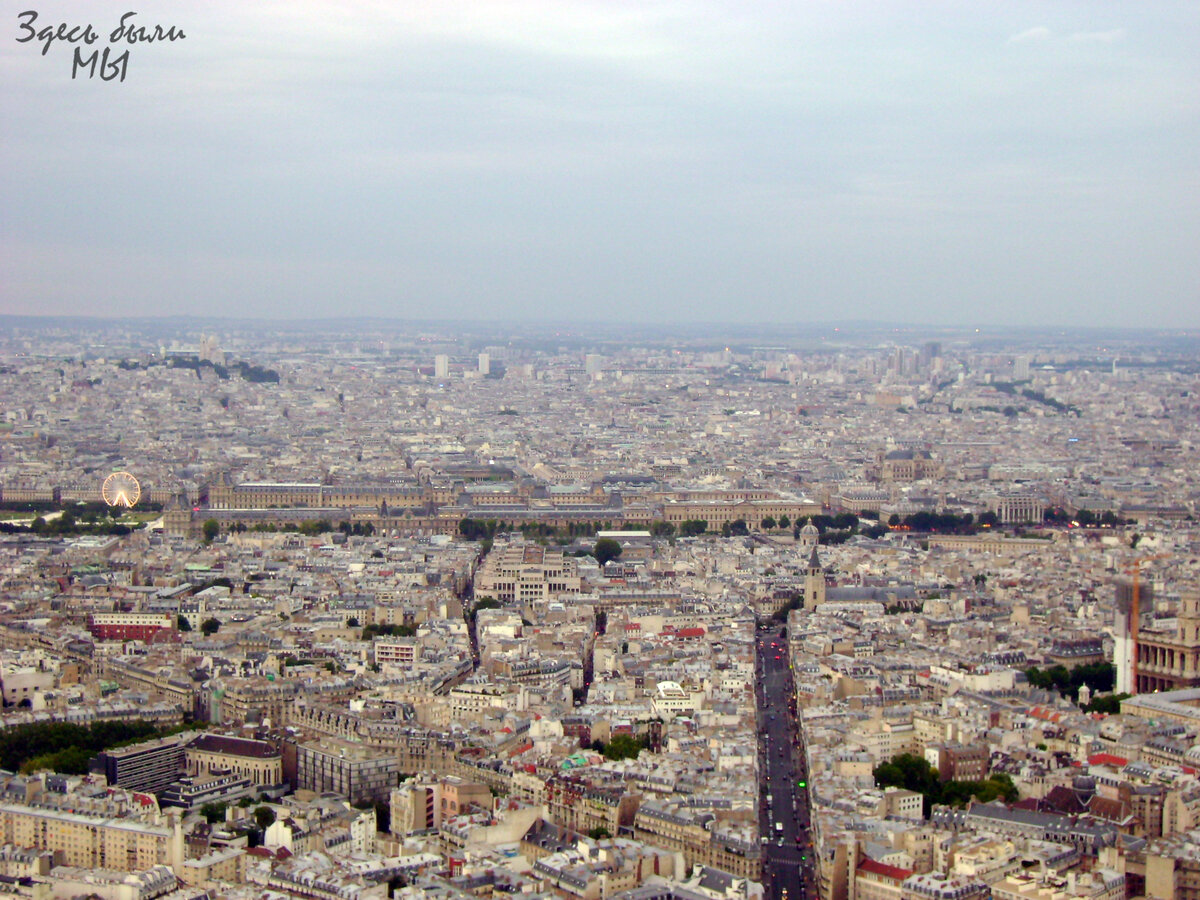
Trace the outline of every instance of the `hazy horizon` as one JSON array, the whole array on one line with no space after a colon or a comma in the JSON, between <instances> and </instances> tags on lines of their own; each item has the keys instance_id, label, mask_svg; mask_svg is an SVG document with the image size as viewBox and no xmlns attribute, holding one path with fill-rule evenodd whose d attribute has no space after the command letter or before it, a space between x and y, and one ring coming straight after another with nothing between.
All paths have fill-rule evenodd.
<instances>
[{"instance_id":1,"label":"hazy horizon","mask_svg":"<svg viewBox=\"0 0 1200 900\"><path fill-rule=\"evenodd\" d=\"M136 8L135 24L182 28L185 40L131 46L124 83L71 77L73 46L20 41L19 13L37 10L37 26L93 23L102 49L128 6L77 0L38 7L4 0L8 34L0 60L4 177L0 191L0 315L223 318L276 321L341 318L429 321L621 322L632 325L911 324L915 327L1188 329L1200 323L1200 5L1173 1L1147 6L1020 2L986 9L881 2L773 4L588 2L283 4L175 3Z\"/></svg>"}]
</instances>

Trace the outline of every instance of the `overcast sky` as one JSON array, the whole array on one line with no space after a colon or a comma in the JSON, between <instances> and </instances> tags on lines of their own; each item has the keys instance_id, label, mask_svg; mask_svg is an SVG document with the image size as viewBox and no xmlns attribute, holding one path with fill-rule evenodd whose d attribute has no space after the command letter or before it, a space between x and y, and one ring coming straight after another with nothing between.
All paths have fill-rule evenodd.
<instances>
[{"instance_id":1,"label":"overcast sky","mask_svg":"<svg viewBox=\"0 0 1200 900\"><path fill-rule=\"evenodd\" d=\"M332 3L0 0L0 314L335 316L829 322L877 319L918 323L1200 327L1200 2L969 2L506 0ZM19 12L37 10L35 26L93 23L102 50L123 13L133 8L136 23L183 29L184 41L132 46L123 83L71 77L73 46L20 43Z\"/></svg>"}]
</instances>

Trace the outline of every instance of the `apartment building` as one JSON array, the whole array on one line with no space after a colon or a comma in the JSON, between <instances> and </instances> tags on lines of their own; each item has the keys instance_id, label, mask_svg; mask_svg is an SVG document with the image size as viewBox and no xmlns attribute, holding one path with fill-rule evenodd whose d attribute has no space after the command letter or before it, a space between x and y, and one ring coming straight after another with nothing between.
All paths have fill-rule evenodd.
<instances>
[{"instance_id":1,"label":"apartment building","mask_svg":"<svg viewBox=\"0 0 1200 900\"><path fill-rule=\"evenodd\" d=\"M63 864L85 868L140 872L162 864L176 870L184 859L184 842L179 820L175 818L170 825L154 825L138 820L64 812L56 809L4 802L0 807L0 843L53 852Z\"/></svg>"},{"instance_id":2,"label":"apartment building","mask_svg":"<svg viewBox=\"0 0 1200 900\"><path fill-rule=\"evenodd\" d=\"M405 669L411 668L418 658L420 651L420 642L414 638L385 638L376 640L371 644L375 662L380 665L390 665Z\"/></svg>"},{"instance_id":3,"label":"apartment building","mask_svg":"<svg viewBox=\"0 0 1200 900\"><path fill-rule=\"evenodd\" d=\"M737 876L757 880L761 877L762 861L758 845L749 841L742 841L712 830L713 815L706 812L675 810L656 804L643 804L638 810L634 820L634 838L666 849L681 852L689 869L696 865L712 866Z\"/></svg>"}]
</instances>

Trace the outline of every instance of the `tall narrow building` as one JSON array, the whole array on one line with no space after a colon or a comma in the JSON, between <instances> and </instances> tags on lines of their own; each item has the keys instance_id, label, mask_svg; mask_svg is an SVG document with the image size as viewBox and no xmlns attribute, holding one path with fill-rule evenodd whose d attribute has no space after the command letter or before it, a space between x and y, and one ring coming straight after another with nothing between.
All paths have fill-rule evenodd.
<instances>
[{"instance_id":1,"label":"tall narrow building","mask_svg":"<svg viewBox=\"0 0 1200 900\"><path fill-rule=\"evenodd\" d=\"M825 573L818 556L817 546L813 545L811 550L805 574L804 599L803 609L812 610L825 602L826 594Z\"/></svg>"}]
</instances>

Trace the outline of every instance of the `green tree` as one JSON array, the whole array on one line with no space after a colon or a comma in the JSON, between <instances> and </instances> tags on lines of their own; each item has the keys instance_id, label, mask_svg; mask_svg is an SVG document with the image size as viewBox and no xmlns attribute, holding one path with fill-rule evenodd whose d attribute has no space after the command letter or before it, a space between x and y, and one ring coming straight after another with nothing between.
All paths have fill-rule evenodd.
<instances>
[{"instance_id":1,"label":"green tree","mask_svg":"<svg viewBox=\"0 0 1200 900\"><path fill-rule=\"evenodd\" d=\"M200 628L203 635L210 636L218 632L221 625L220 621L215 618L210 618L202 622Z\"/></svg>"},{"instance_id":2,"label":"green tree","mask_svg":"<svg viewBox=\"0 0 1200 900\"><path fill-rule=\"evenodd\" d=\"M22 764L19 771L23 774L31 774L44 770L48 770L61 774L82 775L88 773L88 764L93 753L84 747L71 747L53 753L45 754L33 758Z\"/></svg>"},{"instance_id":3,"label":"green tree","mask_svg":"<svg viewBox=\"0 0 1200 900\"><path fill-rule=\"evenodd\" d=\"M204 521L202 528L203 539L205 544L210 544L218 536L220 529L219 522L215 519L211 518Z\"/></svg>"},{"instance_id":4,"label":"green tree","mask_svg":"<svg viewBox=\"0 0 1200 900\"><path fill-rule=\"evenodd\" d=\"M609 838L612 836L608 830L602 826L596 826L588 831L588 837L589 837L595 840L601 840Z\"/></svg>"},{"instance_id":5,"label":"green tree","mask_svg":"<svg viewBox=\"0 0 1200 900\"><path fill-rule=\"evenodd\" d=\"M501 608L502 604L494 598L490 596L485 596L476 600L468 615L471 622L475 620L479 611L485 609Z\"/></svg>"},{"instance_id":6,"label":"green tree","mask_svg":"<svg viewBox=\"0 0 1200 900\"><path fill-rule=\"evenodd\" d=\"M791 527L791 521L788 515L784 514L779 518L778 523L778 527L781 529L786 529Z\"/></svg>"},{"instance_id":7,"label":"green tree","mask_svg":"<svg viewBox=\"0 0 1200 900\"><path fill-rule=\"evenodd\" d=\"M621 556L623 549L617 540L610 538L601 538L596 543L592 551L593 556L602 567L608 562L616 559Z\"/></svg>"},{"instance_id":8,"label":"green tree","mask_svg":"<svg viewBox=\"0 0 1200 900\"><path fill-rule=\"evenodd\" d=\"M181 632L190 632L192 629L190 622L187 617L183 615L179 615L177 618L177 629Z\"/></svg>"},{"instance_id":9,"label":"green tree","mask_svg":"<svg viewBox=\"0 0 1200 900\"><path fill-rule=\"evenodd\" d=\"M1115 714L1120 712L1120 705L1122 700L1127 699L1131 696L1125 692L1097 697L1092 700L1090 704L1086 707L1086 712L1091 712L1107 714Z\"/></svg>"},{"instance_id":10,"label":"green tree","mask_svg":"<svg viewBox=\"0 0 1200 900\"><path fill-rule=\"evenodd\" d=\"M769 515L764 517L761 524L762 529L767 531L774 530L777 526L777 520L772 516Z\"/></svg>"},{"instance_id":11,"label":"green tree","mask_svg":"<svg viewBox=\"0 0 1200 900\"><path fill-rule=\"evenodd\" d=\"M227 804L223 802L210 802L201 806L199 812L211 825L224 820Z\"/></svg>"},{"instance_id":12,"label":"green tree","mask_svg":"<svg viewBox=\"0 0 1200 900\"><path fill-rule=\"evenodd\" d=\"M276 815L273 809L266 805L261 805L254 810L254 818L256 823L259 828L264 830L276 821Z\"/></svg>"},{"instance_id":13,"label":"green tree","mask_svg":"<svg viewBox=\"0 0 1200 900\"><path fill-rule=\"evenodd\" d=\"M625 734L619 734L611 738L603 751L605 758L612 760L636 759L644 745L631 735Z\"/></svg>"},{"instance_id":14,"label":"green tree","mask_svg":"<svg viewBox=\"0 0 1200 900\"><path fill-rule=\"evenodd\" d=\"M917 792L928 793L938 781L938 774L923 757L912 754L901 754L878 766L873 772L878 787L894 786Z\"/></svg>"},{"instance_id":15,"label":"green tree","mask_svg":"<svg viewBox=\"0 0 1200 900\"><path fill-rule=\"evenodd\" d=\"M360 623L357 617L351 615L346 622L346 626L350 628L355 628L360 627Z\"/></svg>"}]
</instances>

